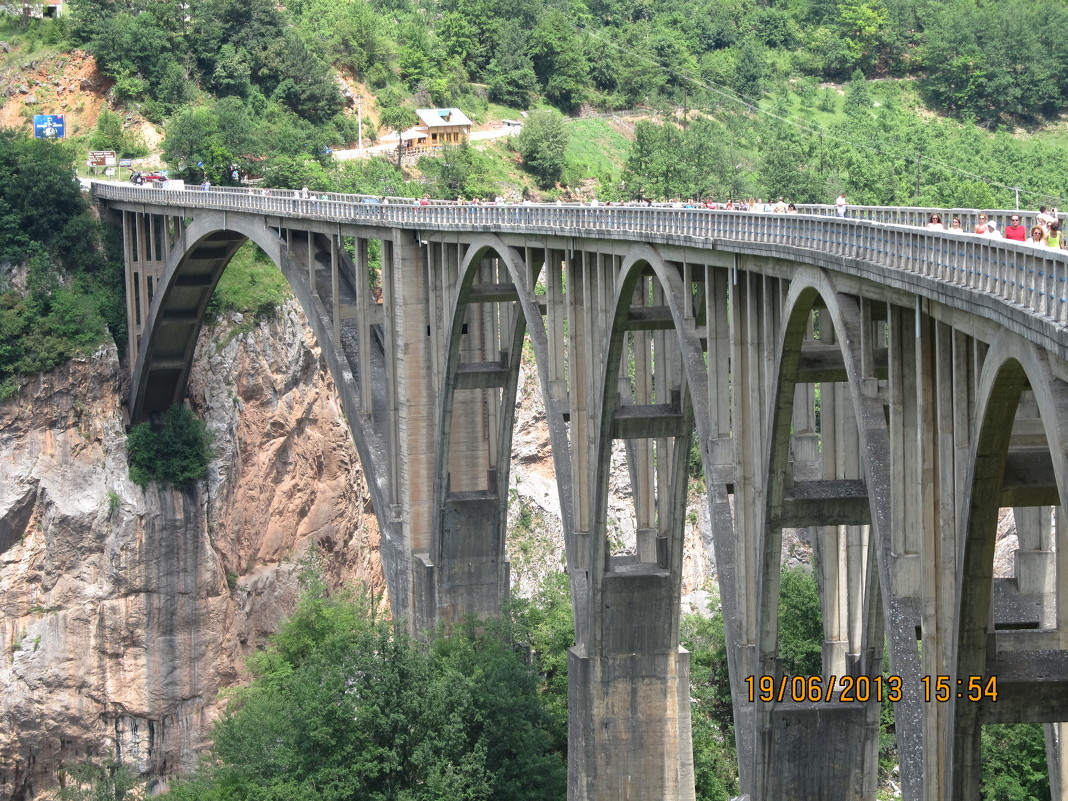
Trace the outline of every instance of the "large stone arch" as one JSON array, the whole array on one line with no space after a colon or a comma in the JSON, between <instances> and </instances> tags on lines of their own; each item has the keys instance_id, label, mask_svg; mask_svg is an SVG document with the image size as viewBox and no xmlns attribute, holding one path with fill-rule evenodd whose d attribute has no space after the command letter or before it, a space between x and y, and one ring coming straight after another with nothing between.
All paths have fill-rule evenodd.
<instances>
[{"instance_id":1,"label":"large stone arch","mask_svg":"<svg viewBox=\"0 0 1068 801\"><path fill-rule=\"evenodd\" d=\"M1052 372L1048 355L1041 349L1006 330L991 344L979 382L978 428L968 482L966 504L967 513L962 533L957 592L955 675L950 677L953 730L947 753L952 768L947 774L946 798L962 801L979 796L980 730L983 721L1035 720L1048 723L1063 717L1068 706L1049 692L1068 697L1063 670L1054 687L1028 686L1025 672L1012 655L1028 652L1010 650L1003 654L992 641L994 557L999 510L1002 506L1013 425L1024 390L1033 391L1049 451L1057 499L1062 510L1068 497L1068 385ZM1064 635L1067 584L1063 572L1068 541L1061 522L1056 533L1058 554L1057 625L1061 631L1059 648L1044 656L1062 662L1068 657ZM962 697L957 691L968 687L969 678L979 676L986 682L993 658L1006 670L995 674L1002 690L996 719L987 701L974 702ZM1005 686L1013 682L1022 682L1019 687Z\"/></svg>"}]
</instances>

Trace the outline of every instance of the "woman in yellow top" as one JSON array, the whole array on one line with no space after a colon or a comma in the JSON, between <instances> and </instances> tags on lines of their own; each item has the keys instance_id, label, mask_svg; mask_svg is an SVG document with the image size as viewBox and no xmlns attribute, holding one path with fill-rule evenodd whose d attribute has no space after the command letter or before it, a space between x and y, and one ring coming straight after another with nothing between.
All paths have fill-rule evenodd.
<instances>
[{"instance_id":1,"label":"woman in yellow top","mask_svg":"<svg viewBox=\"0 0 1068 801\"><path fill-rule=\"evenodd\" d=\"M1064 236L1060 229L1060 225L1059 221L1055 221L1050 224L1046 239L1046 246L1055 249L1065 249L1065 244Z\"/></svg>"}]
</instances>

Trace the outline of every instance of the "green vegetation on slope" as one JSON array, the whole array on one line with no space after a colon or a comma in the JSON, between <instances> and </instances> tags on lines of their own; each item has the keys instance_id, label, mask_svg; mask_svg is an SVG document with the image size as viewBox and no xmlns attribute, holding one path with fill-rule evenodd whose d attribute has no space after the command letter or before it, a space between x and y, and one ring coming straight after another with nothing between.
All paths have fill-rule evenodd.
<instances>
[{"instance_id":1,"label":"green vegetation on slope","mask_svg":"<svg viewBox=\"0 0 1068 801\"><path fill-rule=\"evenodd\" d=\"M0 264L27 266L25 285L21 289L7 276L0 288L0 399L12 396L19 386L18 377L48 370L75 355L85 353L108 340L108 326L117 342L124 341L126 328L121 259L108 258L106 246L116 247L91 215L72 172L73 149L63 143L29 140L20 132L0 128Z\"/></svg>"},{"instance_id":2,"label":"green vegetation on slope","mask_svg":"<svg viewBox=\"0 0 1068 801\"><path fill-rule=\"evenodd\" d=\"M291 295L286 279L278 268L264 252L252 242L246 242L236 253L226 267L216 287L208 306L208 314L215 317L234 312L260 319L272 316L280 305Z\"/></svg>"},{"instance_id":3,"label":"green vegetation on slope","mask_svg":"<svg viewBox=\"0 0 1068 801\"><path fill-rule=\"evenodd\" d=\"M568 186L576 186L586 179L595 179L602 187L612 187L618 182L620 170L630 146L629 140L609 120L600 118L574 119L568 123L568 134L562 183Z\"/></svg>"}]
</instances>

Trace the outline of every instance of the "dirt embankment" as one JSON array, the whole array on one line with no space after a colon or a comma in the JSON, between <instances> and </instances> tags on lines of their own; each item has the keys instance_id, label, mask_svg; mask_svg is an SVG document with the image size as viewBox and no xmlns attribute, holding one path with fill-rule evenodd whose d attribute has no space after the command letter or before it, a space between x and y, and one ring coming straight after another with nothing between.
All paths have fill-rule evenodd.
<instances>
[{"instance_id":1,"label":"dirt embankment","mask_svg":"<svg viewBox=\"0 0 1068 801\"><path fill-rule=\"evenodd\" d=\"M0 69L0 127L20 128L31 125L33 114L64 114L67 136L81 135L94 129L101 110L108 107L107 95L112 83L101 75L92 56L83 51L79 51L27 60L19 57L19 48L13 48L6 56Z\"/></svg>"}]
</instances>

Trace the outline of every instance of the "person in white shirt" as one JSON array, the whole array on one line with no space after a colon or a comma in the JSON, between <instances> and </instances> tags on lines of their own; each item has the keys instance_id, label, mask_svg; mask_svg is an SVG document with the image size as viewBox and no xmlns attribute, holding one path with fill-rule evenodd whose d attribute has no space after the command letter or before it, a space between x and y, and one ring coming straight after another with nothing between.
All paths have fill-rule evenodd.
<instances>
[{"instance_id":1,"label":"person in white shirt","mask_svg":"<svg viewBox=\"0 0 1068 801\"><path fill-rule=\"evenodd\" d=\"M837 217L846 217L846 207L847 203L845 194L843 191L837 198L835 202Z\"/></svg>"}]
</instances>

